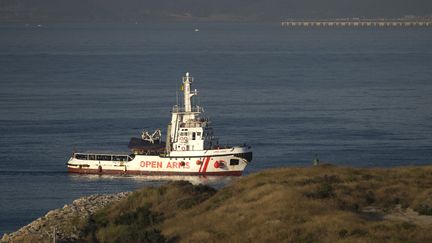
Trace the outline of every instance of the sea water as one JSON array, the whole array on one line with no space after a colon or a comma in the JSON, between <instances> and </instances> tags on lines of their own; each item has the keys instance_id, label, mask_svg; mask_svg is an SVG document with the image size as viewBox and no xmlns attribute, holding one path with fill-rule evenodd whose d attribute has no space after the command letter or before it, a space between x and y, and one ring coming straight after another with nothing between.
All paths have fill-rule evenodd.
<instances>
[{"instance_id":1,"label":"sea water","mask_svg":"<svg viewBox=\"0 0 432 243\"><path fill-rule=\"evenodd\" d=\"M127 144L131 136L139 136L142 129L165 129L170 119L170 109L176 102L176 93L180 92L181 78L188 71L195 77L194 87L200 91L196 103L204 107L223 144L247 143L253 146L254 157L244 174L282 166L311 166L313 158L318 155L321 161L338 165L365 167L376 166L383 167L430 164L432 153L432 28L281 28L278 23L160 23L156 24L134 23L22 23L24 24L0 24L0 233L11 232L54 209L85 195L133 190L144 186L160 184L160 178L144 177L70 175L66 173L66 163L73 150L127 151ZM194 178L194 183L224 184L233 179Z\"/></svg>"}]
</instances>

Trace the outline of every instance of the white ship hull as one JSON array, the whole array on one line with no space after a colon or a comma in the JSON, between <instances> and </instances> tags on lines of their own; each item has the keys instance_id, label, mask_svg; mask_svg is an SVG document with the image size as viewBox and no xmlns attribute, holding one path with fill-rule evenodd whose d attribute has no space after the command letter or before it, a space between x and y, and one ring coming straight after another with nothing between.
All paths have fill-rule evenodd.
<instances>
[{"instance_id":1,"label":"white ship hull","mask_svg":"<svg viewBox=\"0 0 432 243\"><path fill-rule=\"evenodd\" d=\"M243 171L252 158L252 153L250 147L234 147L226 149L221 149L198 151L177 151L169 156L149 155L137 155L129 161L101 160L97 159L98 154L84 153L80 153L79 156L72 156L68 162L68 171L72 173L93 174L124 174L147 175L230 175L237 176L241 175ZM117 156L115 155L103 155L106 156Z\"/></svg>"}]
</instances>

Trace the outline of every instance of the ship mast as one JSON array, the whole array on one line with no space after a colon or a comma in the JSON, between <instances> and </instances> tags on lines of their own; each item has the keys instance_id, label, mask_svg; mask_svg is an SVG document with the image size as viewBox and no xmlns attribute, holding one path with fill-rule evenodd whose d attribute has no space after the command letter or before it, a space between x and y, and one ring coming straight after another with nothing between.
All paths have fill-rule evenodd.
<instances>
[{"instance_id":1,"label":"ship mast","mask_svg":"<svg viewBox=\"0 0 432 243\"><path fill-rule=\"evenodd\" d=\"M188 72L187 72L185 77L183 77L183 83L184 101L184 111L186 112L190 112L192 111L191 106L191 100L193 96L197 94L197 90L195 88L195 90L191 92L190 87L191 89L191 84L193 81L193 77L190 77Z\"/></svg>"}]
</instances>

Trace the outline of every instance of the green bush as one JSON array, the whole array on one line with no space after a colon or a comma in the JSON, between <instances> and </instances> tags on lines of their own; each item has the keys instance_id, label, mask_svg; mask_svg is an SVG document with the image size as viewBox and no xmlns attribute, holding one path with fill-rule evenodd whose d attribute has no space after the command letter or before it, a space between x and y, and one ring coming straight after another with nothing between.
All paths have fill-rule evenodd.
<instances>
[{"instance_id":1,"label":"green bush","mask_svg":"<svg viewBox=\"0 0 432 243\"><path fill-rule=\"evenodd\" d=\"M136 209L136 211L125 213L121 215L116 218L115 223L117 225L136 225L140 227L149 227L154 225L158 218L156 214L152 213L150 210L150 204L145 204L145 205Z\"/></svg>"},{"instance_id":2,"label":"green bush","mask_svg":"<svg viewBox=\"0 0 432 243\"><path fill-rule=\"evenodd\" d=\"M114 216L114 221L109 221L108 216L104 210L96 214L90 221L87 233L87 238L89 241L100 242L108 242L112 243L123 242L165 242L166 240L159 229L155 227L160 220L161 215L150 210L152 204L146 204L133 211Z\"/></svg>"}]
</instances>

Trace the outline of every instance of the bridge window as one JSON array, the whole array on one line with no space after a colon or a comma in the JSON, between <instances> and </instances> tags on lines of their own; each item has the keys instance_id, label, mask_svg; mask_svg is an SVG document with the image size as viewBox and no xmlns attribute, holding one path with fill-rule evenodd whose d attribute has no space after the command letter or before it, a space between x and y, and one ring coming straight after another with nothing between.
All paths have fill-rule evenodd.
<instances>
[{"instance_id":1,"label":"bridge window","mask_svg":"<svg viewBox=\"0 0 432 243\"><path fill-rule=\"evenodd\" d=\"M89 155L89 160L95 160L95 155Z\"/></svg>"},{"instance_id":2,"label":"bridge window","mask_svg":"<svg viewBox=\"0 0 432 243\"><path fill-rule=\"evenodd\" d=\"M230 165L239 165L239 159L231 159L230 161Z\"/></svg>"}]
</instances>

